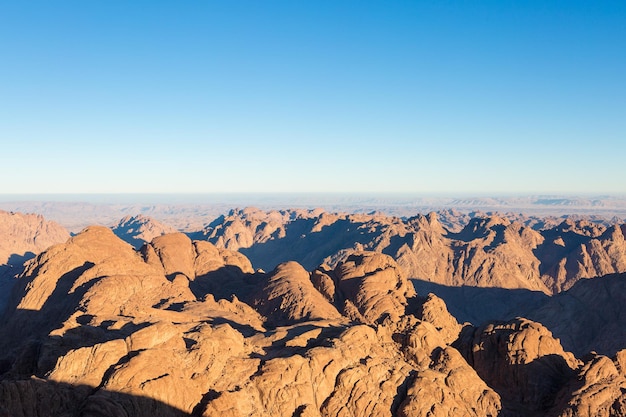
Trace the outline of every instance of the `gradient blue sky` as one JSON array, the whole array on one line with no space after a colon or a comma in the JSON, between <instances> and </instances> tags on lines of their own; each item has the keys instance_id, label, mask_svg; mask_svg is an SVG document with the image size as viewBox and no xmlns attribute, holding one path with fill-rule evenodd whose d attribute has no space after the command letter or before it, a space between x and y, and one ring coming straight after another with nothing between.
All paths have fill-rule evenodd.
<instances>
[{"instance_id":1,"label":"gradient blue sky","mask_svg":"<svg viewBox=\"0 0 626 417\"><path fill-rule=\"evenodd\" d=\"M0 193L241 192L310 192L511 193L626 193L626 1L260 1L58 1L0 1Z\"/></svg>"}]
</instances>

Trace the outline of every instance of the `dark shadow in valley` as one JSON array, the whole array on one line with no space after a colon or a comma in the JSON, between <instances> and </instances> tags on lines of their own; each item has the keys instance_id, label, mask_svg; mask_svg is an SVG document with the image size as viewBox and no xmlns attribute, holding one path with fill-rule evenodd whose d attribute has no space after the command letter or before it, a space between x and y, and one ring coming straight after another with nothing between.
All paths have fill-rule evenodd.
<instances>
[{"instance_id":1,"label":"dark shadow in valley","mask_svg":"<svg viewBox=\"0 0 626 417\"><path fill-rule=\"evenodd\" d=\"M502 403L502 409L498 417L515 417L542 416L546 415L555 407L558 394L570 380L575 379L576 371L570 368L563 357L554 354L550 354L538 358L528 363L508 366L505 378L501 377L502 371L494 373L485 373L480 368L476 369L478 376L500 395Z\"/></svg>"},{"instance_id":2,"label":"dark shadow in valley","mask_svg":"<svg viewBox=\"0 0 626 417\"><path fill-rule=\"evenodd\" d=\"M11 254L7 261L7 265L19 267L27 261L34 258L36 256L35 253L28 251L30 252L26 252L23 254Z\"/></svg>"},{"instance_id":3,"label":"dark shadow in valley","mask_svg":"<svg viewBox=\"0 0 626 417\"><path fill-rule=\"evenodd\" d=\"M622 330L626 324L626 274L613 274L605 276L579 280L571 289L549 297L545 293L521 289L486 288L466 286L453 287L417 279L412 279L418 297L410 301L407 311L417 311L421 297L433 293L444 300L449 311L460 323L467 322L477 326L496 321L505 321L518 317L523 317L540 323L549 330L560 342L564 349L579 357L591 351L595 351L603 355L612 356L620 350L626 348L626 334Z\"/></svg>"},{"instance_id":4,"label":"dark shadow in valley","mask_svg":"<svg viewBox=\"0 0 626 417\"><path fill-rule=\"evenodd\" d=\"M623 330L626 325L626 273L621 273L580 280L569 289L553 296L540 308L528 313L527 318L540 322L552 332L554 336L560 339L564 348L579 357L593 350L600 354L611 356L615 355L619 350L626 348L626 334Z\"/></svg>"},{"instance_id":5,"label":"dark shadow in valley","mask_svg":"<svg viewBox=\"0 0 626 417\"><path fill-rule=\"evenodd\" d=\"M343 249L350 249L357 243L366 244L372 242L381 232L377 230L371 231L364 227L364 223L358 223L345 219L340 219L316 232L311 231L318 219L300 219L285 225L285 237L275 237L263 243L257 243L248 248L240 248L240 252L250 259L255 268L260 268L267 271L271 270L278 264L288 261L295 261L301 264L306 270L311 270L320 265L325 258L336 254Z\"/></svg>"},{"instance_id":6,"label":"dark shadow in valley","mask_svg":"<svg viewBox=\"0 0 626 417\"><path fill-rule=\"evenodd\" d=\"M382 253L390 256L395 258L398 254L399 250L405 245L412 246L413 242L413 235L410 233L403 236L399 235L392 235L389 240L390 241L389 245L385 247L382 251Z\"/></svg>"},{"instance_id":7,"label":"dark shadow in valley","mask_svg":"<svg viewBox=\"0 0 626 417\"><path fill-rule=\"evenodd\" d=\"M539 308L551 298L542 292L523 289L509 289L489 287L477 287L467 286L453 287L418 279L411 280L418 295L425 296L429 293L433 293L445 301L448 310L460 323L467 322L477 326L489 321L500 320L505 321L517 317L528 317L530 313Z\"/></svg>"},{"instance_id":8,"label":"dark shadow in valley","mask_svg":"<svg viewBox=\"0 0 626 417\"><path fill-rule=\"evenodd\" d=\"M13 340L39 339L46 336L53 330L59 327L76 309L82 297L96 280L93 280L82 285L69 294L77 278L95 265L89 261L62 275L57 281L54 290L38 310L29 310L18 308L19 303L28 286L32 283L32 277L37 276L36 273L21 279L14 285L12 297L8 304L3 320L4 324L0 330L0 348L4 354L13 347Z\"/></svg>"},{"instance_id":9,"label":"dark shadow in valley","mask_svg":"<svg viewBox=\"0 0 626 417\"><path fill-rule=\"evenodd\" d=\"M233 295L242 300L246 299L257 287L265 275L261 273L250 274L243 272L238 266L230 265L226 265L216 270L200 276L189 282L189 288L199 301L204 298L207 294L212 294L216 300L223 299L231 299Z\"/></svg>"},{"instance_id":10,"label":"dark shadow in valley","mask_svg":"<svg viewBox=\"0 0 626 417\"><path fill-rule=\"evenodd\" d=\"M50 334L53 330L61 328L71 315L80 310L80 303L84 295L100 279L97 277L71 290L77 279L95 264L86 261L82 266L77 267L61 276L58 280L54 289L42 306L37 310L18 308L19 297L16 296L3 315L0 330L0 359L2 372L10 372L8 376L13 377L32 375L42 377L55 366L57 359L72 350L116 339L122 339L143 327L148 323L137 324L129 323L117 329L109 329L107 325L114 324L105 322L98 326L88 325L93 317L89 315L78 316L76 320L79 326L64 331L63 337ZM16 294L23 294L31 281L28 277L13 288Z\"/></svg>"},{"instance_id":11,"label":"dark shadow in valley","mask_svg":"<svg viewBox=\"0 0 626 417\"><path fill-rule=\"evenodd\" d=\"M471 219L459 233L449 232L444 236L449 239L461 241L467 243L474 241L478 239L483 239L487 237L491 231L496 231L496 239L501 242L503 239L503 233L505 229L505 226L501 224L489 225L489 218L483 217L476 217Z\"/></svg>"},{"instance_id":12,"label":"dark shadow in valley","mask_svg":"<svg viewBox=\"0 0 626 417\"><path fill-rule=\"evenodd\" d=\"M244 324L233 321L223 317L215 317L211 319L211 324L214 326L218 326L223 324L227 324L231 327L236 330L240 333L245 337L249 337L259 332L258 330L248 324Z\"/></svg>"},{"instance_id":13,"label":"dark shadow in valley","mask_svg":"<svg viewBox=\"0 0 626 417\"><path fill-rule=\"evenodd\" d=\"M582 245L587 244L592 238L570 231L564 232L559 228L542 231L541 233L545 241L532 251L536 257L542 261L538 268L541 275L548 274L554 276L556 275L555 269L560 260L567 257L571 252L577 249ZM569 271L574 270L574 268L569 268L566 264L565 269Z\"/></svg>"},{"instance_id":14,"label":"dark shadow in valley","mask_svg":"<svg viewBox=\"0 0 626 417\"><path fill-rule=\"evenodd\" d=\"M10 297L15 283L17 282L15 278L24 271L24 263L29 260L34 258L36 255L32 252L27 252L23 254L11 254L5 264L0 264L0 317L10 301Z\"/></svg>"}]
</instances>

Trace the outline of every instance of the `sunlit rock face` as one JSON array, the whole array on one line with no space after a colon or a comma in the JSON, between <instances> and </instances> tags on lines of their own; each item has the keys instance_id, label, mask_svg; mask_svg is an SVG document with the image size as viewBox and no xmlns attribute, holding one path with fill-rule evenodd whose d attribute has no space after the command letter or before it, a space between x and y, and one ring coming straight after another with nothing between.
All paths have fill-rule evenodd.
<instances>
[{"instance_id":1,"label":"sunlit rock face","mask_svg":"<svg viewBox=\"0 0 626 417\"><path fill-rule=\"evenodd\" d=\"M460 325L442 298L426 293L416 293L403 264L390 253L360 248L342 249L311 269L296 261L280 261L266 271L256 270L245 254L179 233L160 234L137 249L117 236L109 227L93 226L45 251L27 263L16 284L0 325L0 415L41 416L50 415L127 416L452 416L622 416L626 402L626 361L619 330L623 325L621 287L626 280L623 274L583 280L552 298L539 291L547 301L530 311L535 317ZM542 246L542 234L498 218L469 222L451 235L433 215L412 219L428 232L416 241L433 246L450 239L469 244L481 235L477 248L491 247L482 263L505 258L503 248ZM340 220L320 213L308 213L312 233L320 233ZM591 240L609 235L617 242L616 231L586 230ZM555 326L560 313L581 325ZM566 346L576 346L576 356L561 344L562 332L571 332ZM585 324L593 336L583 343ZM392 245L400 250L404 245L394 237ZM576 314L586 310L590 320ZM396 227L408 227L398 218Z\"/></svg>"}]
</instances>

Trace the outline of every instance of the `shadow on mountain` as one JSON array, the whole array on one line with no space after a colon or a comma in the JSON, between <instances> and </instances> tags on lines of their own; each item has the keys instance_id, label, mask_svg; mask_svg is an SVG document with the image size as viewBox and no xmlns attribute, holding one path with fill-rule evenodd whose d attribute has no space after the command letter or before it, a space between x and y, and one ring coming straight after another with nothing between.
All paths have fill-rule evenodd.
<instances>
[{"instance_id":1,"label":"shadow on mountain","mask_svg":"<svg viewBox=\"0 0 626 417\"><path fill-rule=\"evenodd\" d=\"M544 238L544 242L538 246L533 251L536 258L542 260L539 266L539 271L541 275L549 274L555 276L556 274L554 270L557 266L558 262L567 257L569 253L592 240L592 238L577 233L572 231L563 231L559 229L546 230L541 232ZM566 266L566 270L570 271L573 269Z\"/></svg>"},{"instance_id":2,"label":"shadow on mountain","mask_svg":"<svg viewBox=\"0 0 626 417\"><path fill-rule=\"evenodd\" d=\"M14 300L0 320L0 416L95 416L187 416L191 414L157 400L140 395L111 391L104 388L107 380L120 366L124 366L138 351L132 351L110 367L99 386L73 385L47 379L59 360L73 350L88 347L114 340L122 340L153 323L129 322L120 327L108 328L116 322L104 321L98 326L91 325L93 316L89 314L75 315L82 310L81 303L86 293L99 279L98 277L73 289L77 279L94 266L90 261L85 263L64 274L57 280L55 288L39 310L18 309L20 297L32 280L24 278L16 287ZM226 319L216 318L212 324L226 323L251 335L255 330L251 327L232 322ZM78 326L63 330L63 336L54 335L54 331L74 321Z\"/></svg>"},{"instance_id":3,"label":"shadow on mountain","mask_svg":"<svg viewBox=\"0 0 626 417\"><path fill-rule=\"evenodd\" d=\"M517 317L528 317L530 313L539 308L551 298L542 292L523 289L509 289L489 287L477 287L467 286L453 287L418 279L411 279L417 293L422 296L432 293L444 300L450 313L461 323L468 322L478 326L489 321L500 320L505 321Z\"/></svg>"},{"instance_id":4,"label":"shadow on mountain","mask_svg":"<svg viewBox=\"0 0 626 417\"><path fill-rule=\"evenodd\" d=\"M71 315L80 310L80 303L84 295L99 279L94 279L85 283L71 291L77 278L95 265L86 261L82 266L75 268L60 277L54 290L38 311L18 308L19 298L15 297L6 310L2 320L3 324L0 330L0 372L10 371L11 377L30 375L42 377L53 368L58 358L64 355L71 350L125 337L144 326L131 324L115 330L106 329L106 322L100 327L87 325L91 317L87 315L79 316L76 321L81 325L67 330L63 337L50 335L53 330L61 328ZM26 279L14 288L15 295L22 294L31 281Z\"/></svg>"},{"instance_id":5,"label":"shadow on mountain","mask_svg":"<svg viewBox=\"0 0 626 417\"><path fill-rule=\"evenodd\" d=\"M151 398L106 390L84 385L74 385L39 379L24 379L22 380L6 380L0 381L0 416L9 416L39 417L46 416L70 416L79 415L85 417L103 417L118 416L151 417L155 416L166 417L182 417L191 415L181 410Z\"/></svg>"},{"instance_id":6,"label":"shadow on mountain","mask_svg":"<svg viewBox=\"0 0 626 417\"><path fill-rule=\"evenodd\" d=\"M203 298L208 294L212 294L216 300L223 299L230 299L233 294L241 300L246 299L249 294L254 291L262 274L249 274L242 271L240 267L233 265L226 265L216 270L200 276L189 282L189 288L198 300Z\"/></svg>"},{"instance_id":7,"label":"shadow on mountain","mask_svg":"<svg viewBox=\"0 0 626 417\"><path fill-rule=\"evenodd\" d=\"M118 338L122 339L148 324L130 324L115 330L95 327L85 324L91 317L80 317L76 320L82 325L66 331L63 337L48 335L49 330L62 326L63 318L55 315L51 316L51 307L45 307L40 310L15 310L1 331L3 348L0 360L0 416L18 416L31 417L54 416L72 416L76 415L97 417L120 416L164 416L169 417L188 416L188 413L152 398L120 392L110 391L100 387L62 383L46 379L49 371L53 369L58 359L73 349L89 346ZM68 310L72 303L67 303Z\"/></svg>"},{"instance_id":8,"label":"shadow on mountain","mask_svg":"<svg viewBox=\"0 0 626 417\"><path fill-rule=\"evenodd\" d=\"M27 287L32 284L32 279L22 279L14 286L12 297L7 307L6 314L8 315L0 332L0 346L5 353L15 339L20 340L35 339L47 335L53 330L59 327L76 310L81 299L96 280L84 284L77 288L70 294L69 293L77 278L95 264L86 261L82 266L77 267L61 276L58 280L53 291L39 310L28 310L18 308L19 302ZM30 277L37 277L36 273Z\"/></svg>"},{"instance_id":9,"label":"shadow on mountain","mask_svg":"<svg viewBox=\"0 0 626 417\"><path fill-rule=\"evenodd\" d=\"M36 256L33 252L27 252L21 255L17 254L11 254L5 264L0 264L0 316L9 302L13 287L16 282L15 277L24 271L24 263Z\"/></svg>"},{"instance_id":10,"label":"shadow on mountain","mask_svg":"<svg viewBox=\"0 0 626 417\"><path fill-rule=\"evenodd\" d=\"M478 376L500 395L502 403L502 410L498 417L513 417L544 416L554 407L557 394L571 379L575 378L576 372L570 368L563 357L555 354L550 354L538 358L526 364L508 365L505 378L502 373L493 373L483 372L480 368L476 369Z\"/></svg>"},{"instance_id":11,"label":"shadow on mountain","mask_svg":"<svg viewBox=\"0 0 626 417\"><path fill-rule=\"evenodd\" d=\"M8 265L15 266L20 266L25 262L29 260L34 258L36 256L35 253L29 251L23 254L11 254L8 259L6 264Z\"/></svg>"},{"instance_id":12,"label":"shadow on mountain","mask_svg":"<svg viewBox=\"0 0 626 417\"><path fill-rule=\"evenodd\" d=\"M579 356L583 355L590 351L609 356L613 356L620 350L626 348L626 334L623 330L626 326L626 273L621 273L580 280L568 290L551 297L540 308L530 310L525 317L540 322L550 330L554 336L559 338L564 348Z\"/></svg>"},{"instance_id":13,"label":"shadow on mountain","mask_svg":"<svg viewBox=\"0 0 626 417\"><path fill-rule=\"evenodd\" d=\"M316 232L311 231L318 219L301 219L285 224L285 237L276 237L262 243L256 243L251 247L238 250L251 261L255 268L260 268L264 270L272 270L277 264L296 259L306 270L313 270L322 263L325 258L334 255L343 249L353 248L356 243L366 244L375 240L381 233L378 231L372 232L362 227L365 223L358 223L345 219L340 219Z\"/></svg>"},{"instance_id":14,"label":"shadow on mountain","mask_svg":"<svg viewBox=\"0 0 626 417\"><path fill-rule=\"evenodd\" d=\"M277 358L288 358L297 355L305 356L306 352L315 347L325 346L326 347L331 346L331 340L339 337L341 333L345 331L347 327L342 325L317 325L314 320L289 326L283 337L273 342L270 347L265 348L265 353L254 353L250 356L265 361ZM270 329L266 334L268 335L276 331Z\"/></svg>"}]
</instances>

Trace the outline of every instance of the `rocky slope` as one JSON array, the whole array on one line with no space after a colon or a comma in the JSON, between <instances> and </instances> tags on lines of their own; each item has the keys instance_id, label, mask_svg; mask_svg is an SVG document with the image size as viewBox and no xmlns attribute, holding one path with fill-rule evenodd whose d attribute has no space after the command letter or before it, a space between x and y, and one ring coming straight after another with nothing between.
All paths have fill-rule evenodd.
<instances>
[{"instance_id":1,"label":"rocky slope","mask_svg":"<svg viewBox=\"0 0 626 417\"><path fill-rule=\"evenodd\" d=\"M254 271L249 260L238 252L175 233L158 236L138 251L104 227L91 227L31 260L20 277L7 311L0 322L0 415L19 416L75 415L88 416L452 416L567 416L578 415L623 416L626 402L625 350L612 357L590 354L573 357L543 324L523 318L477 326L461 325L448 313L445 303L434 295L416 294L402 267L390 255L369 251L352 251L337 258L335 263L308 269L295 262L281 262L266 272ZM618 328L623 318L619 315L606 318ZM434 228L436 219L422 219ZM475 226L488 230L491 226L480 223ZM586 280L592 285L603 279Z\"/></svg>"}]
</instances>

